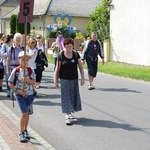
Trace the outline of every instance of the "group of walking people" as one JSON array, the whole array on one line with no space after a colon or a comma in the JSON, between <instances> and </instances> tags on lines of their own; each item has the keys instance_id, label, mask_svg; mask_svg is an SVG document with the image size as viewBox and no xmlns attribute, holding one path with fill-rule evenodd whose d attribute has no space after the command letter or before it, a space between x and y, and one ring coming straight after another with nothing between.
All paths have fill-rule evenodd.
<instances>
[{"instance_id":1,"label":"group of walking people","mask_svg":"<svg viewBox=\"0 0 150 150\"><path fill-rule=\"evenodd\" d=\"M14 34L16 35L9 34L11 35L2 35L0 42L0 58L1 66L0 77L1 75L0 84L0 91L2 91L2 86L4 74L6 75L6 96L9 97L13 98L13 91L12 93L8 85L8 78L15 67L19 66L18 58L18 54L22 51L24 51L24 47L25 45L24 41L25 36L19 33ZM42 36L38 34L36 38L30 38L26 44L26 49L29 54L31 58L28 65L32 67L36 73L36 83L35 88L40 88L40 84L42 77L42 73L44 69L44 65L48 65L47 59L45 53L47 48L45 44L43 43ZM36 91L34 91L34 94L36 94ZM44 59L42 60L42 62L40 58Z\"/></svg>"},{"instance_id":2,"label":"group of walking people","mask_svg":"<svg viewBox=\"0 0 150 150\"><path fill-rule=\"evenodd\" d=\"M78 71L78 67L79 69L81 78L80 82L81 86L84 85L85 81L83 66L84 62L86 61L88 69L88 90L94 90L95 88L93 84L93 81L96 76L97 72L98 62L98 54L102 59L102 64L104 64L104 55L102 47L100 42L97 38L97 32L91 32L91 39L87 41L83 50L81 58L78 52L74 50L74 43L73 39L69 38L63 39L63 48L60 48L58 41L61 39L55 41L57 42L52 44L51 48L54 52L54 58L55 63L54 70L54 84L57 89L59 86L59 79L60 81L60 89L61 95L62 113L66 113L65 120L66 125L71 125L74 118L73 113L76 111L82 111L81 99L79 89L78 78L79 80ZM38 34L36 39L31 38L28 42L28 50L26 54L26 58L24 58L24 51L20 48L21 42L21 37L18 33L14 35L11 42L15 43L14 44L14 49L16 50L14 54L10 53L13 46L9 45L5 60L6 65L4 63L4 69L6 67L5 71L8 76L6 81L8 81L8 88L10 87L14 93L16 99L19 105L21 113L20 124L20 135L19 133L20 142L23 142L30 138L27 129L28 124L29 120L29 115L33 113L33 105L32 107L34 96L33 97L34 88L39 88L43 69L42 64L46 66L47 62L44 54L46 46L42 44L38 44L39 40L43 37ZM4 45L2 43L2 48L0 58L4 60L3 49ZM23 70L24 66L26 69L26 76L23 75ZM23 83L25 83L24 89L22 91ZM45 63L40 63L41 60ZM18 65L20 67L15 67ZM34 76L36 72L36 77ZM16 80L16 83L13 81Z\"/></svg>"},{"instance_id":3,"label":"group of walking people","mask_svg":"<svg viewBox=\"0 0 150 150\"><path fill-rule=\"evenodd\" d=\"M40 85L42 77L42 73L44 69L45 65L47 68L48 64L47 58L45 54L46 50L46 46L43 42L42 36L37 34L36 38L30 38L26 43L24 39L26 38L25 36L19 33L14 34L16 35L2 35L0 42L0 92L4 91L3 90L3 79L5 74L6 76L6 96L16 100L18 103L21 112L20 123L20 132L19 136L20 142L24 142L28 139L30 138L28 134L27 128L29 120L29 115L33 113L33 108L32 104L33 104L34 97L37 93L34 88L40 88ZM24 57L25 52L24 51L26 47L26 57Z\"/></svg>"}]
</instances>

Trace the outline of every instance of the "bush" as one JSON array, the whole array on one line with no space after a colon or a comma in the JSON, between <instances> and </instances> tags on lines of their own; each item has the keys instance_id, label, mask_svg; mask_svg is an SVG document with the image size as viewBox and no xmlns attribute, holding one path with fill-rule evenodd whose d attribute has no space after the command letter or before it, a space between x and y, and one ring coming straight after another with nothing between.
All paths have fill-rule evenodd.
<instances>
[{"instance_id":1,"label":"bush","mask_svg":"<svg viewBox=\"0 0 150 150\"><path fill-rule=\"evenodd\" d=\"M24 23L18 23L19 17L19 15L12 15L10 19L10 33L12 34L16 34L14 33L18 32L22 34L25 34L24 31L25 33L24 28ZM27 23L27 34L30 34L30 30L31 28L30 23Z\"/></svg>"},{"instance_id":2,"label":"bush","mask_svg":"<svg viewBox=\"0 0 150 150\"><path fill-rule=\"evenodd\" d=\"M25 24L23 23L18 23L19 17L19 15L16 15L17 19L16 20L16 31L22 34L25 34L25 32L24 28ZM30 34L30 30L31 26L30 28L30 23L27 23L27 34Z\"/></svg>"},{"instance_id":3,"label":"bush","mask_svg":"<svg viewBox=\"0 0 150 150\"><path fill-rule=\"evenodd\" d=\"M76 37L76 33L69 33L69 30L68 26L63 23L60 24L58 24L51 32L50 30L47 36L47 38L55 38L59 35L57 34L61 34L59 33L63 34L64 39L65 38L69 38L69 37L74 39Z\"/></svg>"},{"instance_id":4,"label":"bush","mask_svg":"<svg viewBox=\"0 0 150 150\"><path fill-rule=\"evenodd\" d=\"M56 38L56 32L52 31L48 32L47 38Z\"/></svg>"},{"instance_id":5,"label":"bush","mask_svg":"<svg viewBox=\"0 0 150 150\"><path fill-rule=\"evenodd\" d=\"M103 0L101 6L96 7L95 12L94 11L91 15L90 13L90 20L87 26L87 36L90 36L92 31L97 31L98 33L98 37L100 40L101 41L105 41L103 40L109 39L110 35L109 31L110 23L110 11L108 7L109 0Z\"/></svg>"},{"instance_id":6,"label":"bush","mask_svg":"<svg viewBox=\"0 0 150 150\"><path fill-rule=\"evenodd\" d=\"M15 34L16 32L16 25L17 15L13 14L12 16L11 14L10 21L10 32L11 34Z\"/></svg>"}]
</instances>

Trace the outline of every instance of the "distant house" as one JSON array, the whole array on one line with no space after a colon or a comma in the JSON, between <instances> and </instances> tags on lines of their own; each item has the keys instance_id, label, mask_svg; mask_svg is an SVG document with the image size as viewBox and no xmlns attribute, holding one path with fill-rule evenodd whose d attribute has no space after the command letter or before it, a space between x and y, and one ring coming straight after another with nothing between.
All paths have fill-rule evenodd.
<instances>
[{"instance_id":1,"label":"distant house","mask_svg":"<svg viewBox=\"0 0 150 150\"><path fill-rule=\"evenodd\" d=\"M47 31L46 27L51 24L54 24L54 20L53 22L54 17L58 14L63 14L61 15L67 14L72 17L72 21L71 26L76 27L77 30L82 32L84 34L86 31L86 26L89 20L89 14L93 12L97 6L101 4L101 0L73 0L69 1L63 0L34 0L34 5L33 22L31 22L31 32L37 34L41 34L45 37L47 33ZM10 12L5 15L2 16L2 18L5 22L5 33L10 33L10 27L9 22L10 24L10 18L12 14L17 14L19 11L19 5L16 5L16 8ZM6 0L9 1L13 1L11 0Z\"/></svg>"},{"instance_id":2,"label":"distant house","mask_svg":"<svg viewBox=\"0 0 150 150\"><path fill-rule=\"evenodd\" d=\"M5 33L5 19L3 19L3 15L4 16L10 12L18 5L20 0L1 0L0 3L0 33Z\"/></svg>"},{"instance_id":3,"label":"distant house","mask_svg":"<svg viewBox=\"0 0 150 150\"><path fill-rule=\"evenodd\" d=\"M110 8L110 27L111 47L111 60L116 61L123 62L140 65L150 66L150 16L149 18L150 10L150 1L148 0L125 0L127 1L121 0L112 0Z\"/></svg>"}]
</instances>

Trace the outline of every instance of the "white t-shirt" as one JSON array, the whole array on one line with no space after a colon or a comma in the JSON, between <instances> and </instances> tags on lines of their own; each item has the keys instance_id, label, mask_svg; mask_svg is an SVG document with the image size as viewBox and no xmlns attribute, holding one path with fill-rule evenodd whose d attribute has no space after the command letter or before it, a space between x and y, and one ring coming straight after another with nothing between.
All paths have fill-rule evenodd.
<instances>
[{"instance_id":1,"label":"white t-shirt","mask_svg":"<svg viewBox=\"0 0 150 150\"><path fill-rule=\"evenodd\" d=\"M36 48L32 50L30 49L28 50L30 57L32 54L33 56L29 59L28 66L29 66L33 68L34 69L36 69L36 65L35 62L37 55L37 49ZM33 54L34 54L35 55L33 55Z\"/></svg>"},{"instance_id":2,"label":"white t-shirt","mask_svg":"<svg viewBox=\"0 0 150 150\"><path fill-rule=\"evenodd\" d=\"M47 47L44 43L42 46L37 46L38 51L39 50L42 50L43 53L45 53L45 49L47 49Z\"/></svg>"}]
</instances>

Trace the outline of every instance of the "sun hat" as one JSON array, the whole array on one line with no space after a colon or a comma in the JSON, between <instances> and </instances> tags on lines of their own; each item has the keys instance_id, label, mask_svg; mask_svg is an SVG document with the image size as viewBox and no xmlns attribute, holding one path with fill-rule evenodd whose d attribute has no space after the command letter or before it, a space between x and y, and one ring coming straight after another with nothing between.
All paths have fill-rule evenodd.
<instances>
[{"instance_id":1,"label":"sun hat","mask_svg":"<svg viewBox=\"0 0 150 150\"><path fill-rule=\"evenodd\" d=\"M18 56L18 58L24 57L24 53L25 53L24 51L21 51ZM30 58L29 53L27 51L26 53L26 57Z\"/></svg>"}]
</instances>

